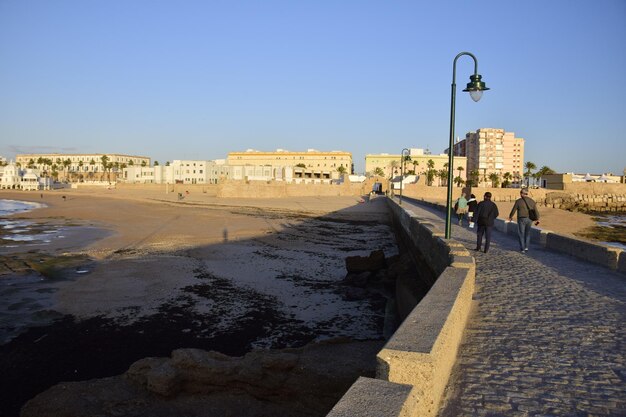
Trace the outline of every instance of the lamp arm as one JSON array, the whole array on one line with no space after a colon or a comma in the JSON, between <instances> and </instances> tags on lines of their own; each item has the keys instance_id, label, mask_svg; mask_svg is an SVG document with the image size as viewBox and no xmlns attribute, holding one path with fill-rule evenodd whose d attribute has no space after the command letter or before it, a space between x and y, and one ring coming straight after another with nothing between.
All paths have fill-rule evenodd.
<instances>
[{"instance_id":1,"label":"lamp arm","mask_svg":"<svg viewBox=\"0 0 626 417\"><path fill-rule=\"evenodd\" d=\"M473 59L474 63L474 75L478 75L478 63L477 59L472 53L468 52L460 52L455 58L453 64L453 84L455 84L456 72L456 63L459 58L464 55L470 56Z\"/></svg>"}]
</instances>

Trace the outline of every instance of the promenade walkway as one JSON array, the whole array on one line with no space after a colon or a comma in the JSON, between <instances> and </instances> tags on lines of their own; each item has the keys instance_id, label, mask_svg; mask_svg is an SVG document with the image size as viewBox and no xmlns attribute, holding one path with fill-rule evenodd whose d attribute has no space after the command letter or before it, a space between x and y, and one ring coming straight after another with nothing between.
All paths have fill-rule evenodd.
<instances>
[{"instance_id":1,"label":"promenade walkway","mask_svg":"<svg viewBox=\"0 0 626 417\"><path fill-rule=\"evenodd\" d=\"M476 230L458 226L453 221L452 238L462 243L475 257L477 266L475 304L439 416L444 417L471 416L626 416L626 275L533 245L527 254L520 253L516 239L494 230L491 247L487 254L473 250L476 245ZM441 223L446 214L405 199L401 205L420 217Z\"/></svg>"}]
</instances>

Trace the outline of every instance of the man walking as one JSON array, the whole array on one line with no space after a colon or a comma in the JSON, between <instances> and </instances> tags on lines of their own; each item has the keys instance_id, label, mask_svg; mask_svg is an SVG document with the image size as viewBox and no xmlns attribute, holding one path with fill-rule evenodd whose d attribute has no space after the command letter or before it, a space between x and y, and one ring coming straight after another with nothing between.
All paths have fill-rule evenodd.
<instances>
[{"instance_id":1,"label":"man walking","mask_svg":"<svg viewBox=\"0 0 626 417\"><path fill-rule=\"evenodd\" d=\"M497 205L491 201L492 195L489 191L484 194L484 200L478 204L476 211L474 214L475 219L478 226L477 231L477 244L475 250L480 251L481 250L483 235L485 236L485 240L484 253L487 253L490 245L491 235L495 220L498 217L499 213Z\"/></svg>"},{"instance_id":2,"label":"man walking","mask_svg":"<svg viewBox=\"0 0 626 417\"><path fill-rule=\"evenodd\" d=\"M528 197L528 190L524 188L520 192L520 198L517 199L509 215L509 221L512 221L514 215L517 211L518 234L520 249L523 253L528 251L530 240L532 223L535 222L535 226L539 224L539 213L535 202L532 198Z\"/></svg>"}]
</instances>

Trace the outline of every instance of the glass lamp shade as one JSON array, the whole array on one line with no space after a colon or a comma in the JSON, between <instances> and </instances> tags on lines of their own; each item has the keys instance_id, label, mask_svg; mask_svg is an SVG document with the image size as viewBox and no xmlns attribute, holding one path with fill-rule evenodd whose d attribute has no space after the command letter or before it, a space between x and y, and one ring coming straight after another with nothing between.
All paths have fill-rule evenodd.
<instances>
[{"instance_id":1,"label":"glass lamp shade","mask_svg":"<svg viewBox=\"0 0 626 417\"><path fill-rule=\"evenodd\" d=\"M470 96L474 102L478 102L481 99L483 92L482 90L473 90L475 91L470 91Z\"/></svg>"},{"instance_id":2,"label":"glass lamp shade","mask_svg":"<svg viewBox=\"0 0 626 417\"><path fill-rule=\"evenodd\" d=\"M469 92L472 99L477 102L481 99L483 91L490 90L487 88L485 83L481 81L481 75L475 74L470 76L470 83L468 83L466 87L467 88L462 91Z\"/></svg>"}]
</instances>

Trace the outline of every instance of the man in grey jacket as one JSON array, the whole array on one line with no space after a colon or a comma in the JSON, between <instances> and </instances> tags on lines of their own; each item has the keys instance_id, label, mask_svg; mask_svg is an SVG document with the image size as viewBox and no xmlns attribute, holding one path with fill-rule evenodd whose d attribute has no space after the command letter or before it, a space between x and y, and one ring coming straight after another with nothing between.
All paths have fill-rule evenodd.
<instances>
[{"instance_id":1,"label":"man in grey jacket","mask_svg":"<svg viewBox=\"0 0 626 417\"><path fill-rule=\"evenodd\" d=\"M535 202L532 198L528 197L528 190L524 188L520 192L520 198L517 199L509 215L509 221L512 221L514 215L517 211L518 234L520 249L523 253L527 252L530 242L531 228L534 221L537 226L539 223L539 212ZM534 210L535 216L530 215L531 210ZM535 217L534 220L530 217Z\"/></svg>"}]
</instances>

